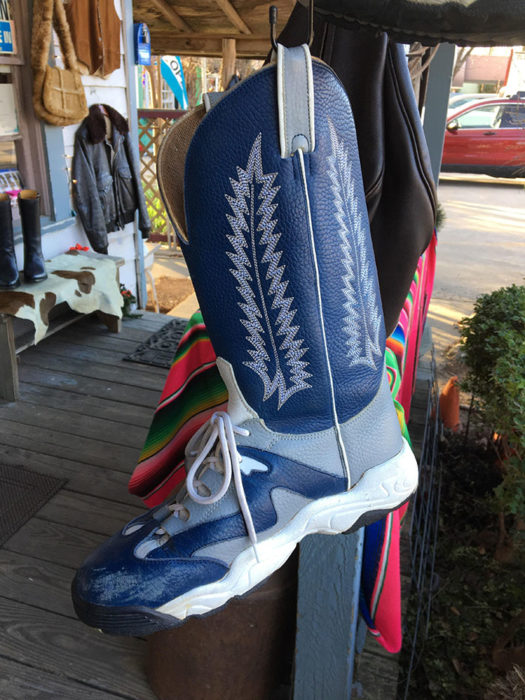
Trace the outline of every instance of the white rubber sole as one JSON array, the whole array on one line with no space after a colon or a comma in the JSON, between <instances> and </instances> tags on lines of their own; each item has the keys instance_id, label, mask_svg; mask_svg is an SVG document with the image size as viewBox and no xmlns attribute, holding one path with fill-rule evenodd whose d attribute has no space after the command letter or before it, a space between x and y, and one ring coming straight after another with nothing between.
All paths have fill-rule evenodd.
<instances>
[{"instance_id":1,"label":"white rubber sole","mask_svg":"<svg viewBox=\"0 0 525 700\"><path fill-rule=\"evenodd\" d=\"M157 612L183 620L190 615L202 615L225 605L231 598L243 595L263 581L284 564L300 541L309 534L341 534L351 529L361 516L374 511L390 511L405 502L416 489L418 481L418 466L409 445L403 437L403 447L397 455L386 462L366 471L357 484L349 491L313 501L299 511L283 528L280 532L257 544L256 549L251 546L242 552L234 559L228 573L219 581L201 586L157 608Z\"/></svg>"}]
</instances>

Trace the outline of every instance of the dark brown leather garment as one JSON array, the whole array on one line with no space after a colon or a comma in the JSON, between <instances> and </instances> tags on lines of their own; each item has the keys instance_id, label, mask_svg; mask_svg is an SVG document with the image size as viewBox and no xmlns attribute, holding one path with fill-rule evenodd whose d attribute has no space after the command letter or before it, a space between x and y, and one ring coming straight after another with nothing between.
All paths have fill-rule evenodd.
<instances>
[{"instance_id":1,"label":"dark brown leather garment","mask_svg":"<svg viewBox=\"0 0 525 700\"><path fill-rule=\"evenodd\" d=\"M505 46L522 45L525 41L525 3L521 0L384 0L377 1L364 0L315 0L316 9L326 20L348 28L368 27L375 31L385 31L393 40L404 43L420 42L427 46L445 42L466 46Z\"/></svg>"},{"instance_id":2,"label":"dark brown leather garment","mask_svg":"<svg viewBox=\"0 0 525 700\"><path fill-rule=\"evenodd\" d=\"M314 39L311 53L329 64L341 80L350 100L355 122L365 192L381 293L386 328L388 335L394 330L410 287L419 257L429 244L434 229L436 198L428 151L402 47L389 40L386 33L340 27L328 22L316 12L314 16ZM289 47L304 42L307 35L307 10L298 3L278 40Z\"/></svg>"},{"instance_id":3,"label":"dark brown leather garment","mask_svg":"<svg viewBox=\"0 0 525 700\"><path fill-rule=\"evenodd\" d=\"M87 67L89 74L95 74L105 77L120 67L120 32L121 22L115 10L114 0L70 0L65 6L69 25L78 60Z\"/></svg>"}]
</instances>

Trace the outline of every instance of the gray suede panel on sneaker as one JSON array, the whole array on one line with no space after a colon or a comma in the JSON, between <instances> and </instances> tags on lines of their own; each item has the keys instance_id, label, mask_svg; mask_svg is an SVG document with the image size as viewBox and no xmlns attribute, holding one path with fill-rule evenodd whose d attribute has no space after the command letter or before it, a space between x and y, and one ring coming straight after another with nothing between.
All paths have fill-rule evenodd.
<instances>
[{"instance_id":1,"label":"gray suede panel on sneaker","mask_svg":"<svg viewBox=\"0 0 525 700\"><path fill-rule=\"evenodd\" d=\"M351 485L356 484L365 472L369 469L385 462L399 453L403 444L399 423L391 394L385 367L380 387L376 395L366 408L345 423L339 425L350 468L351 478Z\"/></svg>"},{"instance_id":2,"label":"gray suede panel on sneaker","mask_svg":"<svg viewBox=\"0 0 525 700\"><path fill-rule=\"evenodd\" d=\"M365 409L345 423L340 424L340 430L350 469L351 485L356 484L365 471L384 462L398 454L402 446L402 439L399 424L389 387L386 366L377 394ZM244 416L237 406L244 402L233 377L228 377L227 386L230 396L234 395L234 405L239 417L245 417L242 426L250 431L250 436L237 438L237 445L251 446L302 462L308 465L337 476L345 476L334 428L313 433L293 434L284 434L271 431L248 408ZM221 371L223 378L229 374L222 366Z\"/></svg>"},{"instance_id":3,"label":"gray suede panel on sneaker","mask_svg":"<svg viewBox=\"0 0 525 700\"><path fill-rule=\"evenodd\" d=\"M191 499L187 494L182 503L188 510L190 515L188 521L179 518L177 514L173 514L161 523L168 534L172 536L206 522L229 516L239 512L239 505L233 480L228 490L222 498L214 503L210 504L203 504L197 503ZM204 474L200 476L200 481L210 488L211 493L216 493L220 489L224 476L210 468Z\"/></svg>"},{"instance_id":4,"label":"gray suede panel on sneaker","mask_svg":"<svg viewBox=\"0 0 525 700\"><path fill-rule=\"evenodd\" d=\"M312 433L290 434L274 432L266 427L257 414L246 402L237 384L231 365L219 356L217 360L217 366L228 391L228 412L234 424L240 425L250 431L250 435L245 437L236 436L237 445L253 447L295 460L322 470L336 476L345 476L334 428Z\"/></svg>"},{"instance_id":5,"label":"gray suede panel on sneaker","mask_svg":"<svg viewBox=\"0 0 525 700\"><path fill-rule=\"evenodd\" d=\"M334 429L330 429L313 433L293 434L284 434L271 431L259 419L252 419L241 425L251 432L247 437L237 436L236 441L238 446L249 446L279 455L316 468L333 475L340 476L344 475Z\"/></svg>"},{"instance_id":6,"label":"gray suede panel on sneaker","mask_svg":"<svg viewBox=\"0 0 525 700\"><path fill-rule=\"evenodd\" d=\"M297 512L312 500L282 488L276 488L271 493L271 498L277 514L277 521L275 525L262 532L257 534L258 541L261 542L279 532L293 517ZM201 548L195 552L192 556L199 557L207 557L219 560L229 566L238 554L252 544L247 536L228 540Z\"/></svg>"}]
</instances>

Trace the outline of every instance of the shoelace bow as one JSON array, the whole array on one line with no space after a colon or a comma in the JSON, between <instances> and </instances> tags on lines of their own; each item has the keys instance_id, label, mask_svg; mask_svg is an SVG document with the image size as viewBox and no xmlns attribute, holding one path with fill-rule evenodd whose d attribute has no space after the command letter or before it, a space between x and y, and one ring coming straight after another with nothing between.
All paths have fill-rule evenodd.
<instances>
[{"instance_id":1,"label":"shoelace bow","mask_svg":"<svg viewBox=\"0 0 525 700\"><path fill-rule=\"evenodd\" d=\"M228 413L223 411L217 411L211 417L195 434L188 443L186 450L186 457L195 457L187 476L185 490L181 498L168 506L172 514L183 520L188 520L190 516L189 509L181 503L187 495L198 504L209 505L217 502L227 493L233 478L240 507L250 539L253 544L258 541L243 486L240 465L242 458L237 451L235 435L248 436L250 431L234 425ZM223 474L223 481L217 493L211 493L209 488L200 479L208 468ZM160 525L155 534L161 535L170 534Z\"/></svg>"}]
</instances>

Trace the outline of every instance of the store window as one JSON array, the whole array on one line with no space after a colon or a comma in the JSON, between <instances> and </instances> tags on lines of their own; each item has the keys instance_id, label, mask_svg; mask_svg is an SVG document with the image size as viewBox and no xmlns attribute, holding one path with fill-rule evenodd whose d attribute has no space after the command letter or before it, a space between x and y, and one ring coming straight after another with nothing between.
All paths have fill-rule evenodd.
<instances>
[{"instance_id":1,"label":"store window","mask_svg":"<svg viewBox=\"0 0 525 700\"><path fill-rule=\"evenodd\" d=\"M0 0L0 191L15 192L23 187L35 189L41 193L42 215L51 216L51 196L46 165L46 156L42 123L35 117L32 105L32 77L30 61L31 28L30 0Z\"/></svg>"}]
</instances>

